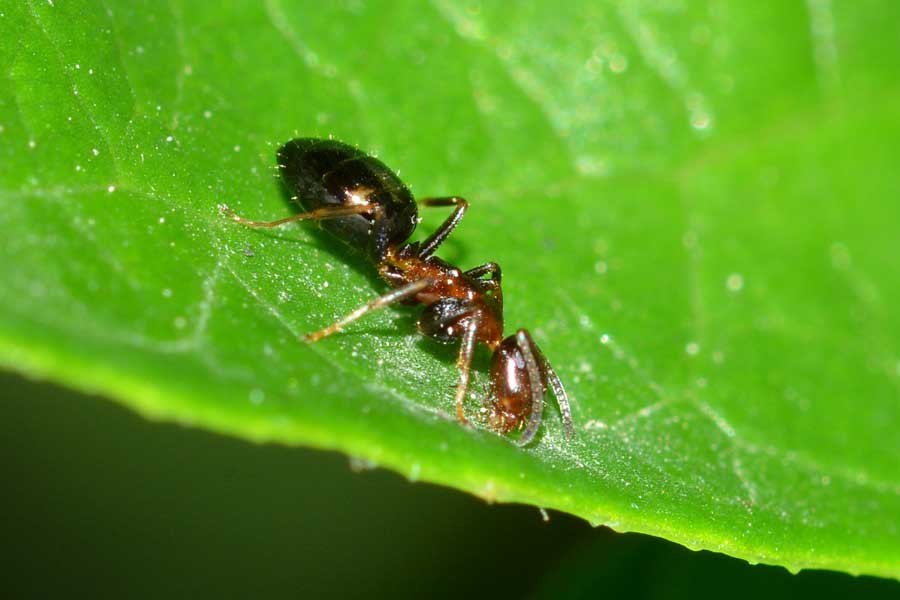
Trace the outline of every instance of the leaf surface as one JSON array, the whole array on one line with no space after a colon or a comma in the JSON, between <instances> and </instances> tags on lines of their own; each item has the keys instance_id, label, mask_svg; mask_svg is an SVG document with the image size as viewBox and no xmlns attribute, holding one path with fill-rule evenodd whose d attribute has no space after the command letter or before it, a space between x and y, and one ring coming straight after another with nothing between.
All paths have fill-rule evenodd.
<instances>
[{"instance_id":1,"label":"leaf surface","mask_svg":"<svg viewBox=\"0 0 900 600\"><path fill-rule=\"evenodd\" d=\"M0 226L5 232L0 269L0 362L10 368L108 395L147 415L263 441L333 448L404 473L503 501L525 502L572 512L598 524L659 535L689 546L797 569L819 567L896 577L900 574L900 446L897 442L900 380L900 255L898 241L900 178L893 153L900 135L898 5L890 2L732 4L638 1L515 8L499 3L294 3L281 0L221 6L173 2L3 2L0 20ZM266 232L245 230L221 218L215 207L224 202L250 218L273 219L290 214L273 172L275 147L294 136L333 136L378 154L422 196L460 194L473 206L440 255L466 268L494 259L503 266L507 329L529 327L572 395L578 435L568 443L551 406L539 441L524 450L483 429L463 429L453 420L454 348L438 346L414 334L415 310L386 310L316 345L298 343L298 336L327 324L385 290L367 265L305 226ZM469 411L477 416L487 358L481 354ZM421 237L445 217L436 209L422 214Z\"/></svg>"}]
</instances>

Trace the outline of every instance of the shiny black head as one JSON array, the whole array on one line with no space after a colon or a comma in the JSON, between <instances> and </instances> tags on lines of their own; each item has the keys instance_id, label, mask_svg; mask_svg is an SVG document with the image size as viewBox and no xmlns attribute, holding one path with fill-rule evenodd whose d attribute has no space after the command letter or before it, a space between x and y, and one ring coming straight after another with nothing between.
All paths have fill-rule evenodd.
<instances>
[{"instance_id":1,"label":"shiny black head","mask_svg":"<svg viewBox=\"0 0 900 600\"><path fill-rule=\"evenodd\" d=\"M393 172L380 161L351 146L337 141L308 138L298 138L286 143L277 151L277 162L281 177L292 198L297 200L306 212L329 206L356 206L367 203L374 208L371 212L321 220L322 227L349 245L362 251L376 263L383 258L388 248L404 243L414 231L417 221L417 208L411 192Z\"/></svg>"}]
</instances>

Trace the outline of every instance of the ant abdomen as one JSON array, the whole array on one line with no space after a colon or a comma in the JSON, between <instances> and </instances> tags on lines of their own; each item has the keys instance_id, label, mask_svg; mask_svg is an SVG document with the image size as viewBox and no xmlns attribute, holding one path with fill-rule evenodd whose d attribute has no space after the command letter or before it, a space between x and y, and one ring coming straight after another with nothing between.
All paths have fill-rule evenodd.
<instances>
[{"instance_id":1,"label":"ant abdomen","mask_svg":"<svg viewBox=\"0 0 900 600\"><path fill-rule=\"evenodd\" d=\"M401 244L409 238L417 224L417 206L410 191L396 175L379 160L349 145L333 140L298 138L283 145L277 152L277 160L281 178L294 200L306 211L310 212L325 208L333 209L342 207L348 210L347 215L319 220L321 227L349 245L363 251L375 262L380 262L389 247Z\"/></svg>"}]
</instances>

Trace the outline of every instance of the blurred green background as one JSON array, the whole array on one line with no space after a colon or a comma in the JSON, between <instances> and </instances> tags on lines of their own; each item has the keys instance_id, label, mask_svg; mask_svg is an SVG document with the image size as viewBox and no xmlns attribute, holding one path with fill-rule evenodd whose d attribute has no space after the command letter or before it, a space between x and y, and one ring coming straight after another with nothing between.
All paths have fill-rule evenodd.
<instances>
[{"instance_id":1,"label":"blurred green background","mask_svg":"<svg viewBox=\"0 0 900 600\"><path fill-rule=\"evenodd\" d=\"M0 572L9 597L249 597L465 597L469 596L526 597L694 598L698 597L765 598L898 598L900 582L821 571L791 575L781 567L757 566L711 552L692 552L664 540L633 534L621 535L554 511L546 523L534 507L490 504L451 489L407 481L382 469L354 473L344 455L246 442L201 431L149 422L106 400L4 374L0 378L0 408L4 518L0 532L6 551Z\"/></svg>"}]
</instances>

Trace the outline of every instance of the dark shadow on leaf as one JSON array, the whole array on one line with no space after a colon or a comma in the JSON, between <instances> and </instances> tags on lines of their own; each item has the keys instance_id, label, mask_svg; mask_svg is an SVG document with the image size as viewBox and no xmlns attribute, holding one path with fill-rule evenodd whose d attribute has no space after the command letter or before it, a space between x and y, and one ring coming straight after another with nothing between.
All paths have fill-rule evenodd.
<instances>
[{"instance_id":1,"label":"dark shadow on leaf","mask_svg":"<svg viewBox=\"0 0 900 600\"><path fill-rule=\"evenodd\" d=\"M418 348L442 362L455 363L459 352L459 344L443 344L431 339L425 337L421 337L416 344ZM487 372L490 364L490 351L482 345L477 345L472 365L472 369L477 372Z\"/></svg>"}]
</instances>

